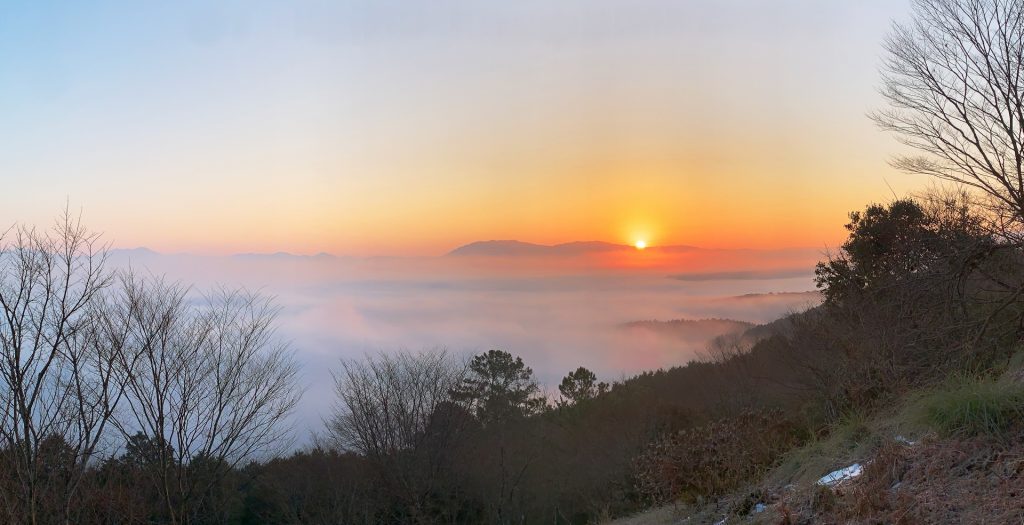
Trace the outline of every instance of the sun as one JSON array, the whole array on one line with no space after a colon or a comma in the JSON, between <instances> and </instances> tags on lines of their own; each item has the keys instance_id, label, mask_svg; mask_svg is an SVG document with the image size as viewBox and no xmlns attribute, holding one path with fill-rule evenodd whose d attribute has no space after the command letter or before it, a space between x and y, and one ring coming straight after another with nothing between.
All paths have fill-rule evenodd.
<instances>
[{"instance_id":1,"label":"sun","mask_svg":"<svg viewBox=\"0 0 1024 525\"><path fill-rule=\"evenodd\" d=\"M644 250L647 246L647 244L645 240L642 239L638 240L634 243L635 248L639 250Z\"/></svg>"}]
</instances>

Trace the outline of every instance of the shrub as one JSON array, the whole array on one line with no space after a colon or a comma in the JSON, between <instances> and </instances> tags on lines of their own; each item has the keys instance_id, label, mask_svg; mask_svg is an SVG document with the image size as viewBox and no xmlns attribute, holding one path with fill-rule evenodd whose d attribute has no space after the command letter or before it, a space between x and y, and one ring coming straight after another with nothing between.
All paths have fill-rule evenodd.
<instances>
[{"instance_id":1,"label":"shrub","mask_svg":"<svg viewBox=\"0 0 1024 525\"><path fill-rule=\"evenodd\" d=\"M806 432L778 410L760 413L748 412L736 417L724 419L703 426L664 435L649 445L635 461L637 484L642 495L657 503L678 499L691 502L703 497L720 495L758 478L775 463L783 453L803 443L807 437Z\"/></svg>"},{"instance_id":2,"label":"shrub","mask_svg":"<svg viewBox=\"0 0 1024 525\"><path fill-rule=\"evenodd\" d=\"M1011 382L985 378L983 379L960 379L941 389L935 391L924 398L922 403L926 421L944 435L1001 435L1014 423L1024 416L1024 386Z\"/></svg>"}]
</instances>

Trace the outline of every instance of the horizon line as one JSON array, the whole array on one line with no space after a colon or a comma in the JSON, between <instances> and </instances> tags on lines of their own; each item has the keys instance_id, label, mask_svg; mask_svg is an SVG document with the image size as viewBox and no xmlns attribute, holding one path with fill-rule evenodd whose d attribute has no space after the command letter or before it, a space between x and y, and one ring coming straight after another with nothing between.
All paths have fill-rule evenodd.
<instances>
[{"instance_id":1,"label":"horizon line","mask_svg":"<svg viewBox=\"0 0 1024 525\"><path fill-rule=\"evenodd\" d=\"M320 251L313 253L306 253L283 250L265 251L248 251L225 253L219 253L199 251L161 251L143 245L124 247L109 245L107 252L145 252L152 255L173 256L218 257L274 257L357 259L389 258L394 259L439 258L457 254L459 250L475 246L496 243L515 243L524 247L547 248L554 248L588 244L601 245L618 249L636 251L656 251L668 249L681 249L711 251L746 251L759 252L814 249L827 250L827 246L790 245L754 248L748 247L712 247L684 244L672 244L648 245L642 250L637 249L634 245L615 242L595 240L580 240L546 244L516 239L489 239L466 242L438 254L428 255L393 255L375 254L363 255L339 254L327 251Z\"/></svg>"}]
</instances>

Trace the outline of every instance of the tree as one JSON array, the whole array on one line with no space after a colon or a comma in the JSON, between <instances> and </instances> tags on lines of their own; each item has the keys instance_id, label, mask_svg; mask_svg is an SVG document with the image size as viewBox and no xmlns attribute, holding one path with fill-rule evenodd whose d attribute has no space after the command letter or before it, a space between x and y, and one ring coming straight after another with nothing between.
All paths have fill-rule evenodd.
<instances>
[{"instance_id":1,"label":"tree","mask_svg":"<svg viewBox=\"0 0 1024 525\"><path fill-rule=\"evenodd\" d=\"M848 238L840 251L816 267L816 280L826 299L824 308L803 317L786 338L784 354L806 371L798 376L813 380L814 388L822 393L831 416L852 406L867 406L905 386L925 383L954 370L1003 360L1020 336L1024 309L1019 299L1024 290L1020 251L989 233L984 212L977 209L967 193L931 193L913 200L901 199L886 205L870 205L864 212L852 212Z\"/></svg>"},{"instance_id":2,"label":"tree","mask_svg":"<svg viewBox=\"0 0 1024 525\"><path fill-rule=\"evenodd\" d=\"M854 293L891 287L906 278L924 276L938 268L948 270L960 263L986 256L994 245L994 241L985 231L982 219L966 194L960 193L925 195L921 200L899 199L886 205L872 204L864 210L850 213L850 222L844 226L851 233L839 252L816 266L816 283L832 305Z\"/></svg>"},{"instance_id":3,"label":"tree","mask_svg":"<svg viewBox=\"0 0 1024 525\"><path fill-rule=\"evenodd\" d=\"M525 417L540 414L547 406L547 401L540 393L540 388L531 368L527 367L522 359L502 350L491 350L471 358L466 376L451 392L452 399L470 412L483 427L471 452L474 456L470 475L474 475L473 489L487 505L493 523L510 523L522 521L521 505L524 497L522 491L527 475L538 456L538 450L527 446L532 440L522 437L528 427L531 438L543 441L539 426L525 426L531 423L538 424L541 417L523 423Z\"/></svg>"},{"instance_id":4,"label":"tree","mask_svg":"<svg viewBox=\"0 0 1024 525\"><path fill-rule=\"evenodd\" d=\"M574 371L565 376L558 387L561 394L565 400L563 404L574 405L593 398L607 391L608 389L608 384L603 382L598 382L595 374L584 367L579 367Z\"/></svg>"},{"instance_id":5,"label":"tree","mask_svg":"<svg viewBox=\"0 0 1024 525\"><path fill-rule=\"evenodd\" d=\"M989 195L1018 227L1024 219L1024 4L1018 0L913 0L914 22L895 26L885 45L888 56L884 64L882 93L890 107L871 116L883 129L894 132L901 142L919 151L923 155L899 157L894 164L905 171L929 175L979 189Z\"/></svg>"},{"instance_id":6,"label":"tree","mask_svg":"<svg viewBox=\"0 0 1024 525\"><path fill-rule=\"evenodd\" d=\"M128 437L125 446L125 451L120 458L122 462L135 468L145 469L154 467L159 465L161 457L173 457L174 453L173 449L169 444L165 444L162 452L157 441L141 432L137 433Z\"/></svg>"},{"instance_id":7,"label":"tree","mask_svg":"<svg viewBox=\"0 0 1024 525\"><path fill-rule=\"evenodd\" d=\"M885 277L893 277L913 272L923 263L928 225L928 219L919 205L910 199L896 200L887 206L874 204L869 206L862 212L850 212L850 222L844 226L851 233L838 256L816 266L816 279L827 300L833 302L856 290L863 290L876 284Z\"/></svg>"},{"instance_id":8,"label":"tree","mask_svg":"<svg viewBox=\"0 0 1024 525\"><path fill-rule=\"evenodd\" d=\"M125 388L126 369L130 369L135 357L126 353L122 343L124 326L109 316L106 294L114 280L105 266L106 252L95 233L90 232L66 210L49 232L22 225L0 235L0 444L9 457L4 472L12 486L0 498L9 523L72 522L71 510L87 467L101 443ZM55 455L47 452L56 442L65 453ZM56 461L60 466L60 476L52 475Z\"/></svg>"},{"instance_id":9,"label":"tree","mask_svg":"<svg viewBox=\"0 0 1024 525\"><path fill-rule=\"evenodd\" d=\"M127 437L141 431L153 441L146 449L155 452L158 465L151 480L161 495L172 524L193 522L206 497L237 464L272 446L281 446L287 430L281 424L299 399L298 368L287 345L275 339L274 324L276 312L269 300L241 291L218 290L196 306L186 301L187 289L179 285L131 280L125 288L136 306L132 312L132 330L126 344L141 356L129 378L126 415L117 423Z\"/></svg>"},{"instance_id":10,"label":"tree","mask_svg":"<svg viewBox=\"0 0 1024 525\"><path fill-rule=\"evenodd\" d=\"M450 476L445 475L452 459L453 441L465 425L467 416L459 418L460 409L449 402L449 391L458 385L463 375L463 367L456 363L445 351L434 352L385 354L367 357L364 361L345 360L339 373L335 375L335 385L339 402L332 417L328 422L328 430L335 445L342 450L358 452L375 466L383 486L407 508L407 521L429 523L430 499Z\"/></svg>"},{"instance_id":11,"label":"tree","mask_svg":"<svg viewBox=\"0 0 1024 525\"><path fill-rule=\"evenodd\" d=\"M404 352L394 355L382 354L368 357L364 360L343 360L341 373L335 374L335 388L339 402L327 427L336 445L342 450L353 451L372 458L379 458L415 448L423 440L435 410L449 399L447 392L461 380L461 367L457 366L445 351L414 354Z\"/></svg>"},{"instance_id":12,"label":"tree","mask_svg":"<svg viewBox=\"0 0 1024 525\"><path fill-rule=\"evenodd\" d=\"M279 457L252 467L251 484L247 490L245 510L238 525L289 524L362 524L385 523L385 510L390 506L380 498L381 490L367 459L359 455L318 448L293 453L290 457Z\"/></svg>"},{"instance_id":13,"label":"tree","mask_svg":"<svg viewBox=\"0 0 1024 525\"><path fill-rule=\"evenodd\" d=\"M546 400L540 394L540 388L533 375L532 369L526 366L520 357L513 357L510 353L499 350L491 350L486 353L475 356L469 364L468 374L459 385L451 390L451 395L454 400L463 404L485 425L540 413L546 406Z\"/></svg>"}]
</instances>

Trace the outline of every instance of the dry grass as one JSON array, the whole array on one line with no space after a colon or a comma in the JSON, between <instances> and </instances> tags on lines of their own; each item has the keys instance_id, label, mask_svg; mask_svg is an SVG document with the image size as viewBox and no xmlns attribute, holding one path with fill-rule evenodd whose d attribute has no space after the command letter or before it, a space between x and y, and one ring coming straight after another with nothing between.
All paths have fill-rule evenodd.
<instances>
[{"instance_id":1,"label":"dry grass","mask_svg":"<svg viewBox=\"0 0 1024 525\"><path fill-rule=\"evenodd\" d=\"M980 435L999 436L1004 434L1014 423L1024 419L1024 385L1008 380L981 378L957 378L941 388L927 394L920 401L924 419L944 436L971 436Z\"/></svg>"},{"instance_id":2,"label":"dry grass","mask_svg":"<svg viewBox=\"0 0 1024 525\"><path fill-rule=\"evenodd\" d=\"M893 444L881 449L867 468L862 477L834 489L819 488L805 491L791 504L795 523L881 523L904 524L949 523L1024 523L1024 479L1021 475L1023 469L1024 444L1019 437L1011 447L1004 441L985 436L963 439L933 440L913 447Z\"/></svg>"},{"instance_id":3,"label":"dry grass","mask_svg":"<svg viewBox=\"0 0 1024 525\"><path fill-rule=\"evenodd\" d=\"M667 525L679 523L680 518L688 509L683 509L673 506L664 506L640 513L636 515L618 519L607 523L610 525Z\"/></svg>"},{"instance_id":4,"label":"dry grass","mask_svg":"<svg viewBox=\"0 0 1024 525\"><path fill-rule=\"evenodd\" d=\"M765 478L764 484L769 487L778 488L791 485L800 486L813 484L824 474L870 457L882 443L885 432L879 430L875 424L856 414L851 414L825 436L816 439L797 449L792 450L783 457L778 467L772 470Z\"/></svg>"},{"instance_id":5,"label":"dry grass","mask_svg":"<svg viewBox=\"0 0 1024 525\"><path fill-rule=\"evenodd\" d=\"M725 419L700 427L666 435L649 446L636 460L636 475L640 491L653 502L681 501L689 504L725 494L763 476L777 461L780 456L805 441L806 437L799 427L778 412L760 413L746 413L737 417Z\"/></svg>"},{"instance_id":6,"label":"dry grass","mask_svg":"<svg viewBox=\"0 0 1024 525\"><path fill-rule=\"evenodd\" d=\"M728 523L795 524L837 524L1024 523L1024 420L1001 421L992 417L987 407L979 410L976 423L972 410L955 409L951 412L969 423L952 426L974 430L943 433L944 424L930 417L927 408L937 402L954 407L963 404L997 408L1017 398L1003 391L1005 381L994 387L990 380L980 379L983 385L962 386L962 381L907 397L899 405L869 418L851 416L826 436L786 453L782 461L766 475L747 478L740 489L700 504L665 507L615 523L619 525L658 525L666 523L716 523L728 514ZM865 465L863 476L834 488L818 486L815 481L830 471L856 461ZM763 513L751 514L751 506L759 502L768 505ZM897 435L912 441L914 445L895 439ZM996 402L977 402L978 397Z\"/></svg>"}]
</instances>

